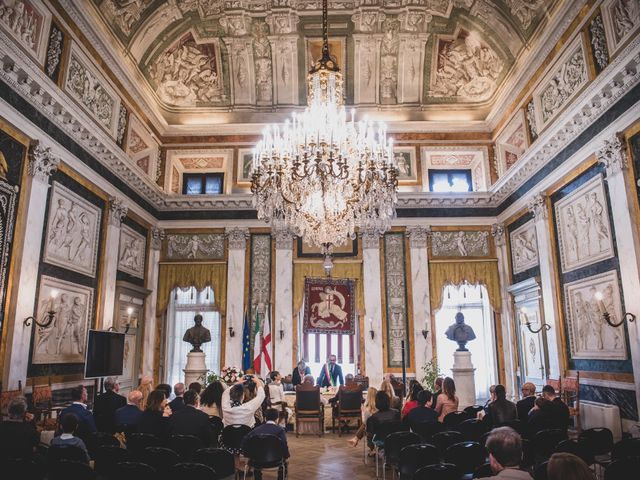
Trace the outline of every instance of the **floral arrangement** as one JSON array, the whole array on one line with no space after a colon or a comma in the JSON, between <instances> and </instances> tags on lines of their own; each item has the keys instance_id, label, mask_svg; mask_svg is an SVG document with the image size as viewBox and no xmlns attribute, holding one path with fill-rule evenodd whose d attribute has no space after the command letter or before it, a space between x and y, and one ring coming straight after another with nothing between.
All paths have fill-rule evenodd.
<instances>
[{"instance_id":1,"label":"floral arrangement","mask_svg":"<svg viewBox=\"0 0 640 480\"><path fill-rule=\"evenodd\" d=\"M422 368L424 375L422 379L422 384L425 388L430 390L434 388L435 379L440 376L441 373L439 369L437 364L437 360L434 358L426 363Z\"/></svg>"},{"instance_id":2,"label":"floral arrangement","mask_svg":"<svg viewBox=\"0 0 640 480\"><path fill-rule=\"evenodd\" d=\"M224 382L230 385L236 383L244 374L242 370L237 367L233 366L224 367L221 371L220 379Z\"/></svg>"},{"instance_id":3,"label":"floral arrangement","mask_svg":"<svg viewBox=\"0 0 640 480\"><path fill-rule=\"evenodd\" d=\"M212 371L209 370L209 371L201 376L201 382L205 388L210 384L216 381L222 381L221 377L216 373Z\"/></svg>"}]
</instances>

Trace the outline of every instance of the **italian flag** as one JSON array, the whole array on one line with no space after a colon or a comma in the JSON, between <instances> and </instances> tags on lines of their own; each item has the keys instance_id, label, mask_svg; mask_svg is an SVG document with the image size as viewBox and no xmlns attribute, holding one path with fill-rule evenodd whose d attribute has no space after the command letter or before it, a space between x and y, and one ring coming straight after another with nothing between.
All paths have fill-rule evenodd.
<instances>
[{"instance_id":1,"label":"italian flag","mask_svg":"<svg viewBox=\"0 0 640 480\"><path fill-rule=\"evenodd\" d=\"M263 370L261 373L261 378L266 378L272 369L272 364L270 356L271 340L271 336L270 327L271 319L270 310L271 306L269 303L268 308L267 316L264 323L263 327L262 338L262 349L261 347L262 360L263 360L261 365Z\"/></svg>"},{"instance_id":2,"label":"italian flag","mask_svg":"<svg viewBox=\"0 0 640 480\"><path fill-rule=\"evenodd\" d=\"M254 346L253 353L254 357L253 362L253 367L255 375L260 375L261 369L261 351L260 328L260 323L259 312L256 306L256 314L254 330Z\"/></svg>"}]
</instances>

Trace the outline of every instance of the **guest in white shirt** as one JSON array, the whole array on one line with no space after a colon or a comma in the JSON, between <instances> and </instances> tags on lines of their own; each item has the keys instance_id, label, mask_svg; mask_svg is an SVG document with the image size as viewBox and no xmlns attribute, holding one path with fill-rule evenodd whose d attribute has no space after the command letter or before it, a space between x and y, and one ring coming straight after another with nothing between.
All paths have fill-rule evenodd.
<instances>
[{"instance_id":1,"label":"guest in white shirt","mask_svg":"<svg viewBox=\"0 0 640 480\"><path fill-rule=\"evenodd\" d=\"M256 375L246 375L242 380L223 392L222 397L223 422L225 426L232 425L246 425L253 428L255 424L255 412L262 404L265 398L264 384ZM242 404L245 390L245 385L248 380L255 382L257 387L257 393L256 397Z\"/></svg>"},{"instance_id":2,"label":"guest in white shirt","mask_svg":"<svg viewBox=\"0 0 640 480\"><path fill-rule=\"evenodd\" d=\"M271 384L267 385L271 406L285 406L286 416L285 418L279 417L279 423L286 425L287 419L291 416L292 412L290 408L288 407L285 399L284 390L282 383L282 376L277 370L270 373Z\"/></svg>"}]
</instances>

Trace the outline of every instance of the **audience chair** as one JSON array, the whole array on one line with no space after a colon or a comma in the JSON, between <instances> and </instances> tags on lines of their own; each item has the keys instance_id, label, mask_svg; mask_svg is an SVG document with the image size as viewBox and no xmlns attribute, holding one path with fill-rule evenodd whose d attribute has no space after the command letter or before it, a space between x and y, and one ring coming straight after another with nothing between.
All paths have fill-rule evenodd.
<instances>
[{"instance_id":1,"label":"audience chair","mask_svg":"<svg viewBox=\"0 0 640 480\"><path fill-rule=\"evenodd\" d=\"M513 420L506 422L500 424L499 427L510 427L522 436L526 435L526 424L525 424L519 420L515 419L517 420Z\"/></svg>"},{"instance_id":2,"label":"audience chair","mask_svg":"<svg viewBox=\"0 0 640 480\"><path fill-rule=\"evenodd\" d=\"M274 435L258 434L248 439L244 447L244 456L248 457L248 461L245 465L243 478L246 480L247 476L247 470L251 467L255 470L261 471L269 469L282 469L283 473L283 479L287 478L286 454L285 447L281 440Z\"/></svg>"},{"instance_id":3,"label":"audience chair","mask_svg":"<svg viewBox=\"0 0 640 480\"><path fill-rule=\"evenodd\" d=\"M20 480L42 480L45 478L46 470L44 465L30 458L10 458L2 461L1 465L4 471L11 472L20 472Z\"/></svg>"},{"instance_id":4,"label":"audience chair","mask_svg":"<svg viewBox=\"0 0 640 480\"><path fill-rule=\"evenodd\" d=\"M411 480L417 470L425 466L435 464L439 462L439 456L437 448L435 446L428 444L416 444L406 446L400 450L399 461L399 466L400 480Z\"/></svg>"},{"instance_id":5,"label":"audience chair","mask_svg":"<svg viewBox=\"0 0 640 480\"><path fill-rule=\"evenodd\" d=\"M432 436L432 443L437 447L440 457L443 458L446 451L450 446L464 441L463 435L459 432L455 431L445 431L443 432L437 433Z\"/></svg>"},{"instance_id":6,"label":"audience chair","mask_svg":"<svg viewBox=\"0 0 640 480\"><path fill-rule=\"evenodd\" d=\"M611 458L613 461L636 457L640 457L640 438L629 438L618 441L613 447L611 454Z\"/></svg>"},{"instance_id":7,"label":"audience chair","mask_svg":"<svg viewBox=\"0 0 640 480\"><path fill-rule=\"evenodd\" d=\"M575 418L575 427L577 432L581 433L580 405L579 390L579 385L580 372L576 371L576 376L564 376L562 379L562 385L561 394L562 400L568 405L570 417Z\"/></svg>"},{"instance_id":8,"label":"audience chair","mask_svg":"<svg viewBox=\"0 0 640 480\"><path fill-rule=\"evenodd\" d=\"M459 469L455 464L445 463L439 463L423 467L416 471L413 477L413 480L459 480L461 474Z\"/></svg>"},{"instance_id":9,"label":"audience chair","mask_svg":"<svg viewBox=\"0 0 640 480\"><path fill-rule=\"evenodd\" d=\"M586 443L594 456L595 463L602 465L608 463L611 458L611 454L614 444L612 431L607 428L590 428L581 432L579 438Z\"/></svg>"},{"instance_id":10,"label":"audience chair","mask_svg":"<svg viewBox=\"0 0 640 480\"><path fill-rule=\"evenodd\" d=\"M86 463L62 459L58 462L50 467L47 479L50 480L93 480L97 478L96 472L88 465Z\"/></svg>"},{"instance_id":11,"label":"audience chair","mask_svg":"<svg viewBox=\"0 0 640 480\"><path fill-rule=\"evenodd\" d=\"M182 462L189 462L194 452L199 449L205 447L201 439L192 435L172 435L169 441L169 447L179 455Z\"/></svg>"},{"instance_id":12,"label":"audience chair","mask_svg":"<svg viewBox=\"0 0 640 480\"><path fill-rule=\"evenodd\" d=\"M547 377L546 381L546 385L553 387L556 394L559 395L561 394L561 387L562 383L560 378L556 379L551 378Z\"/></svg>"},{"instance_id":13,"label":"audience chair","mask_svg":"<svg viewBox=\"0 0 640 480\"><path fill-rule=\"evenodd\" d=\"M18 381L18 390L0 390L0 420L1 420L8 416L8 408L9 404L13 398L25 395L24 394L22 388L22 382Z\"/></svg>"},{"instance_id":14,"label":"audience chair","mask_svg":"<svg viewBox=\"0 0 640 480\"><path fill-rule=\"evenodd\" d=\"M318 436L324 435L324 406L321 402L320 398L320 387L304 384L296 385L295 415L296 423L296 438L300 433L300 427L301 423L308 423L317 424L319 428Z\"/></svg>"},{"instance_id":15,"label":"audience chair","mask_svg":"<svg viewBox=\"0 0 640 480\"><path fill-rule=\"evenodd\" d=\"M338 391L338 399L337 406L334 408L332 416L332 431L335 432L335 421L338 420L338 431L340 437L342 433L341 423L351 419L356 419L358 428L361 426L362 420L362 414L361 410L362 402L362 391L360 385L356 385L352 387L341 386Z\"/></svg>"},{"instance_id":16,"label":"audience chair","mask_svg":"<svg viewBox=\"0 0 640 480\"><path fill-rule=\"evenodd\" d=\"M405 430L405 427L399 422L385 422L378 425L377 430L374 434L372 440L375 449L376 469L376 478L379 478L379 453L384 447L384 443L387 436L393 433L398 432Z\"/></svg>"},{"instance_id":17,"label":"audience chair","mask_svg":"<svg viewBox=\"0 0 640 480\"><path fill-rule=\"evenodd\" d=\"M111 477L108 477L109 480L139 480L148 478L150 479L155 478L157 472L154 468L147 464L140 462L134 462L128 461L126 462L121 462L117 464Z\"/></svg>"},{"instance_id":18,"label":"audience chair","mask_svg":"<svg viewBox=\"0 0 640 480\"><path fill-rule=\"evenodd\" d=\"M534 446L537 458L545 460L548 459L555 450L556 446L563 440L567 439L567 433L565 430L555 429L547 429L539 432L534 436Z\"/></svg>"},{"instance_id":19,"label":"audience chair","mask_svg":"<svg viewBox=\"0 0 640 480\"><path fill-rule=\"evenodd\" d=\"M138 459L141 454L143 453L145 448L152 446L161 446L161 442L159 438L154 435L145 433L135 433L128 436L127 437L126 445L132 459Z\"/></svg>"},{"instance_id":20,"label":"audience chair","mask_svg":"<svg viewBox=\"0 0 640 480\"><path fill-rule=\"evenodd\" d=\"M544 461L536 466L534 470L533 475L534 480L547 480L547 469L548 461Z\"/></svg>"},{"instance_id":21,"label":"audience chair","mask_svg":"<svg viewBox=\"0 0 640 480\"><path fill-rule=\"evenodd\" d=\"M535 450L532 441L522 438L522 448L523 454L520 466L523 469L528 470L534 465L535 461Z\"/></svg>"},{"instance_id":22,"label":"audience chair","mask_svg":"<svg viewBox=\"0 0 640 480\"><path fill-rule=\"evenodd\" d=\"M115 426L115 432L123 433L127 439L128 439L130 435L137 433L137 425L119 424Z\"/></svg>"},{"instance_id":23,"label":"audience chair","mask_svg":"<svg viewBox=\"0 0 640 480\"><path fill-rule=\"evenodd\" d=\"M592 451L589 447L589 444L583 440L577 439L566 439L557 444L554 452L561 452L570 453L579 457L588 465L592 465L595 463Z\"/></svg>"},{"instance_id":24,"label":"audience chair","mask_svg":"<svg viewBox=\"0 0 640 480\"><path fill-rule=\"evenodd\" d=\"M491 468L491 464L489 463L485 463L480 466L476 468L473 474L473 478L483 478L495 476Z\"/></svg>"},{"instance_id":25,"label":"audience chair","mask_svg":"<svg viewBox=\"0 0 640 480\"><path fill-rule=\"evenodd\" d=\"M52 446L48 448L46 457L47 459L47 463L50 467L63 460L65 460L86 463L86 458L85 453L80 447L68 446L65 445L61 446Z\"/></svg>"},{"instance_id":26,"label":"audience chair","mask_svg":"<svg viewBox=\"0 0 640 480\"><path fill-rule=\"evenodd\" d=\"M206 465L198 463L190 463L184 462L176 464L169 469L169 478L177 478L193 480L215 480L219 478L214 469Z\"/></svg>"},{"instance_id":27,"label":"audience chair","mask_svg":"<svg viewBox=\"0 0 640 480\"><path fill-rule=\"evenodd\" d=\"M459 425L464 421L470 418L466 412L460 411L455 411L457 412L452 412L446 415L444 419L443 423L447 430L457 430Z\"/></svg>"},{"instance_id":28,"label":"audience chair","mask_svg":"<svg viewBox=\"0 0 640 480\"><path fill-rule=\"evenodd\" d=\"M53 400L53 391L51 381L51 377L48 377L48 382L44 385L35 385L35 378L32 379L32 391L31 400L32 410L34 414L36 423L45 430L53 430L56 426L56 420L52 420L52 416L53 412L56 412L56 416L65 407L61 405L54 405Z\"/></svg>"},{"instance_id":29,"label":"audience chair","mask_svg":"<svg viewBox=\"0 0 640 480\"><path fill-rule=\"evenodd\" d=\"M465 440L469 441L480 442L482 435L487 432L486 424L480 420L473 418L464 421L457 426L457 430L462 434Z\"/></svg>"},{"instance_id":30,"label":"audience chair","mask_svg":"<svg viewBox=\"0 0 640 480\"><path fill-rule=\"evenodd\" d=\"M488 456L487 451L485 447L476 442L470 442L466 441L452 445L446 450L444 459L445 463L452 463L456 465L463 474L472 474L477 468L486 463Z\"/></svg>"},{"instance_id":31,"label":"audience chair","mask_svg":"<svg viewBox=\"0 0 640 480\"><path fill-rule=\"evenodd\" d=\"M219 443L219 438L224 427L223 422L221 418L216 416L212 416L209 420L211 426L212 436L214 440L211 446L217 447Z\"/></svg>"},{"instance_id":32,"label":"audience chair","mask_svg":"<svg viewBox=\"0 0 640 480\"><path fill-rule=\"evenodd\" d=\"M222 444L224 449L235 455L241 453L241 446L243 438L251 431L251 428L245 425L229 425L224 428L222 432Z\"/></svg>"},{"instance_id":33,"label":"audience chair","mask_svg":"<svg viewBox=\"0 0 640 480\"><path fill-rule=\"evenodd\" d=\"M169 468L180 462L180 455L175 451L169 448L161 447L146 447L142 455L142 459L143 463L147 464L154 468L159 473L165 472L166 473Z\"/></svg>"},{"instance_id":34,"label":"audience chair","mask_svg":"<svg viewBox=\"0 0 640 480\"><path fill-rule=\"evenodd\" d=\"M369 378L368 376L364 376L360 374L355 375L353 382L361 386L362 391L366 391L368 389L369 385Z\"/></svg>"},{"instance_id":35,"label":"audience chair","mask_svg":"<svg viewBox=\"0 0 640 480\"><path fill-rule=\"evenodd\" d=\"M405 432L396 432L388 434L384 440L383 447L384 452L383 475L384 480L386 477L386 466L389 465L392 469L392 478L395 478L395 470L399 465L400 453L403 448L407 446L420 444L421 438L417 433L404 431Z\"/></svg>"},{"instance_id":36,"label":"audience chair","mask_svg":"<svg viewBox=\"0 0 640 480\"><path fill-rule=\"evenodd\" d=\"M112 434L103 432L94 432L89 434L86 446L88 450L89 454L92 459L95 458L96 451L99 447L107 445L112 446L119 447L120 443Z\"/></svg>"},{"instance_id":37,"label":"audience chair","mask_svg":"<svg viewBox=\"0 0 640 480\"><path fill-rule=\"evenodd\" d=\"M424 443L432 443L432 438L434 434L444 431L444 425L439 422L425 422L412 426L411 430L420 435Z\"/></svg>"},{"instance_id":38,"label":"audience chair","mask_svg":"<svg viewBox=\"0 0 640 480\"><path fill-rule=\"evenodd\" d=\"M235 467L233 454L221 448L203 448L195 451L193 458L193 462L203 464L209 466L215 470L219 478L224 478L231 475L234 475L236 470Z\"/></svg>"},{"instance_id":39,"label":"audience chair","mask_svg":"<svg viewBox=\"0 0 640 480\"><path fill-rule=\"evenodd\" d=\"M480 405L472 405L474 406L469 406L464 409L463 412L464 412L470 417L468 418L476 419L479 412L484 410L484 407Z\"/></svg>"},{"instance_id":40,"label":"audience chair","mask_svg":"<svg viewBox=\"0 0 640 480\"><path fill-rule=\"evenodd\" d=\"M631 457L614 461L605 467L604 480L628 480L635 477L640 470L640 457ZM633 472L637 472L634 475Z\"/></svg>"},{"instance_id":41,"label":"audience chair","mask_svg":"<svg viewBox=\"0 0 640 480\"><path fill-rule=\"evenodd\" d=\"M102 476L108 477L112 474L117 463L128 461L128 451L117 446L108 445L104 445L97 448L94 458L94 470Z\"/></svg>"}]
</instances>

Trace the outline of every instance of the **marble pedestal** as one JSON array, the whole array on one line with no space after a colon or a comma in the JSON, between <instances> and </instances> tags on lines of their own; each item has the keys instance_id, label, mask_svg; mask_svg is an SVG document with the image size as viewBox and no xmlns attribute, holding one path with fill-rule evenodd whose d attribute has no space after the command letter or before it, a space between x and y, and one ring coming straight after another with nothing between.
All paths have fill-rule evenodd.
<instances>
[{"instance_id":1,"label":"marble pedestal","mask_svg":"<svg viewBox=\"0 0 640 480\"><path fill-rule=\"evenodd\" d=\"M471 353L468 351L454 351L454 364L452 368L453 378L456 388L456 395L459 400L459 405L458 410L462 410L468 406L475 405L476 401L475 394L475 380L474 375L475 369L472 364L471 359Z\"/></svg>"},{"instance_id":2,"label":"marble pedestal","mask_svg":"<svg viewBox=\"0 0 640 480\"><path fill-rule=\"evenodd\" d=\"M185 387L194 382L198 382L203 383L203 377L208 372L205 362L206 354L203 352L189 352L187 355L187 363L183 371L185 375Z\"/></svg>"}]
</instances>

